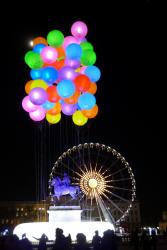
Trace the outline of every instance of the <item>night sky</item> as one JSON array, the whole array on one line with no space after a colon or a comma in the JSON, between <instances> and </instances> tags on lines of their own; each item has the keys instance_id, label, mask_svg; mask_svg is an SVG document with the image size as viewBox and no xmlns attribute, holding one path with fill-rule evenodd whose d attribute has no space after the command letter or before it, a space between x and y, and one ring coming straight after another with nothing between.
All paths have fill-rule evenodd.
<instances>
[{"instance_id":1,"label":"night sky","mask_svg":"<svg viewBox=\"0 0 167 250\"><path fill-rule=\"evenodd\" d=\"M165 138L166 132L165 122L166 110L165 104L166 94L165 87L166 77L164 78L165 66L163 57L164 49L164 22L163 7L153 5L150 1L146 1L140 5L136 4L111 2L111 6L97 4L91 7L85 2L77 2L62 6L55 1L37 5L19 6L4 7L5 18L1 19L2 30L1 45L1 95L2 105L1 123L0 200L36 200L36 169L42 160L44 165L50 169L60 154L65 150L79 142L99 142L111 146L121 153L129 163L134 172L137 184L137 197L141 204L142 220L149 223L158 221L163 210L167 208L166 176L165 172L166 164L166 142ZM84 21L87 25L89 30L87 38L94 46L97 57L96 65L101 69L101 77L98 83L98 87L96 96L99 107L99 115L82 128L75 127L70 118L63 118L59 124L50 126L46 123L36 123L31 120L26 112L22 109L21 104L23 98L26 94L24 90L25 83L30 80L29 69L24 60L25 53L30 50L29 41L38 36L46 37L49 31L57 29L63 32L65 36L70 34L71 25L78 20ZM41 149L42 142L45 142L45 147Z\"/></svg>"}]
</instances>

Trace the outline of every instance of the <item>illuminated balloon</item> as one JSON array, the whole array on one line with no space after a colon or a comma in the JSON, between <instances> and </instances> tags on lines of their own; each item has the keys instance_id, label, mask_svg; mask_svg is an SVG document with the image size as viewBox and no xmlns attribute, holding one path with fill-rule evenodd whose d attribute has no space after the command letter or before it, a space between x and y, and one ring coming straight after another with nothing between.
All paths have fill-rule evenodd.
<instances>
[{"instance_id":1,"label":"illuminated balloon","mask_svg":"<svg viewBox=\"0 0 167 250\"><path fill-rule=\"evenodd\" d=\"M77 106L74 104L75 105L71 104L68 104L64 102L62 105L62 112L66 115L70 116L71 115L77 110Z\"/></svg>"},{"instance_id":2,"label":"illuminated balloon","mask_svg":"<svg viewBox=\"0 0 167 250\"><path fill-rule=\"evenodd\" d=\"M27 112L31 112L36 110L39 106L35 105L30 101L29 96L25 96L22 101L22 105L23 109Z\"/></svg>"},{"instance_id":3,"label":"illuminated balloon","mask_svg":"<svg viewBox=\"0 0 167 250\"><path fill-rule=\"evenodd\" d=\"M47 40L45 38L41 37L36 37L33 41L33 47L35 47L35 45L40 44L48 45Z\"/></svg>"},{"instance_id":4,"label":"illuminated balloon","mask_svg":"<svg viewBox=\"0 0 167 250\"><path fill-rule=\"evenodd\" d=\"M86 42L81 42L80 45L83 51L84 50L93 50L93 46L90 42L84 41Z\"/></svg>"},{"instance_id":5,"label":"illuminated balloon","mask_svg":"<svg viewBox=\"0 0 167 250\"><path fill-rule=\"evenodd\" d=\"M50 46L47 46L43 48L40 54L42 59L45 63L51 64L51 63L55 62L58 56L58 53L56 49Z\"/></svg>"},{"instance_id":6,"label":"illuminated balloon","mask_svg":"<svg viewBox=\"0 0 167 250\"><path fill-rule=\"evenodd\" d=\"M73 24L71 27L71 32L73 36L80 39L85 37L87 35L88 29L85 23L81 21L78 21L74 23Z\"/></svg>"},{"instance_id":7,"label":"illuminated balloon","mask_svg":"<svg viewBox=\"0 0 167 250\"><path fill-rule=\"evenodd\" d=\"M80 61L79 60L75 60L66 58L65 60L65 64L66 66L70 66L71 68L76 69L80 67Z\"/></svg>"},{"instance_id":8,"label":"illuminated balloon","mask_svg":"<svg viewBox=\"0 0 167 250\"><path fill-rule=\"evenodd\" d=\"M75 91L75 87L74 83L70 80L63 80L59 82L57 86L57 91L60 97L65 98L67 98L73 95Z\"/></svg>"},{"instance_id":9,"label":"illuminated balloon","mask_svg":"<svg viewBox=\"0 0 167 250\"><path fill-rule=\"evenodd\" d=\"M38 44L34 46L33 51L40 54L43 48L47 46L44 44Z\"/></svg>"},{"instance_id":10,"label":"illuminated balloon","mask_svg":"<svg viewBox=\"0 0 167 250\"><path fill-rule=\"evenodd\" d=\"M44 69L32 69L30 72L30 74L31 78L35 80L36 79L37 79L41 78L42 74L42 70Z\"/></svg>"},{"instance_id":11,"label":"illuminated balloon","mask_svg":"<svg viewBox=\"0 0 167 250\"><path fill-rule=\"evenodd\" d=\"M89 77L92 82L96 82L100 79L101 73L98 67L94 66L89 66L85 69L84 73Z\"/></svg>"},{"instance_id":12,"label":"illuminated balloon","mask_svg":"<svg viewBox=\"0 0 167 250\"><path fill-rule=\"evenodd\" d=\"M85 109L88 110L93 108L96 103L96 99L93 94L89 93L83 93L78 99L78 105L79 105L81 109Z\"/></svg>"},{"instance_id":13,"label":"illuminated balloon","mask_svg":"<svg viewBox=\"0 0 167 250\"><path fill-rule=\"evenodd\" d=\"M79 110L78 110L72 115L72 119L75 125L80 126L82 126L86 124L88 120L88 118L84 116L82 112Z\"/></svg>"},{"instance_id":14,"label":"illuminated balloon","mask_svg":"<svg viewBox=\"0 0 167 250\"><path fill-rule=\"evenodd\" d=\"M63 44L64 38L64 36L62 32L58 30L53 30L49 32L47 36L47 41L49 45L55 47L59 47Z\"/></svg>"},{"instance_id":15,"label":"illuminated balloon","mask_svg":"<svg viewBox=\"0 0 167 250\"><path fill-rule=\"evenodd\" d=\"M30 112L29 111L29 115L32 120L37 121L42 121L45 117L46 112L44 108L40 106L39 105L38 109L34 110L36 111Z\"/></svg>"},{"instance_id":16,"label":"illuminated balloon","mask_svg":"<svg viewBox=\"0 0 167 250\"><path fill-rule=\"evenodd\" d=\"M32 88L37 88L37 87L41 88L46 89L48 88L48 84L44 81L40 79L35 79L37 80L33 80L30 86L30 90L34 89Z\"/></svg>"},{"instance_id":17,"label":"illuminated balloon","mask_svg":"<svg viewBox=\"0 0 167 250\"><path fill-rule=\"evenodd\" d=\"M86 91L90 88L90 83L91 85L89 78L85 75L81 74L77 76L74 80L75 85L77 90L81 92L85 92Z\"/></svg>"},{"instance_id":18,"label":"illuminated balloon","mask_svg":"<svg viewBox=\"0 0 167 250\"><path fill-rule=\"evenodd\" d=\"M51 102L55 102L54 103L58 101L59 101L60 97L57 92L57 90L56 86L49 86L46 90L48 96L48 100Z\"/></svg>"},{"instance_id":19,"label":"illuminated balloon","mask_svg":"<svg viewBox=\"0 0 167 250\"><path fill-rule=\"evenodd\" d=\"M54 124L58 123L61 119L61 113L55 114L57 115L52 115L48 113L46 113L46 119L50 124Z\"/></svg>"},{"instance_id":20,"label":"illuminated balloon","mask_svg":"<svg viewBox=\"0 0 167 250\"><path fill-rule=\"evenodd\" d=\"M33 81L34 80L31 80L27 82L25 86L25 91L28 95L31 89L31 85Z\"/></svg>"},{"instance_id":21,"label":"illuminated balloon","mask_svg":"<svg viewBox=\"0 0 167 250\"><path fill-rule=\"evenodd\" d=\"M34 69L38 69L42 67L43 66L43 62L39 54L33 51L28 51L25 55L24 59L26 64L31 68Z\"/></svg>"},{"instance_id":22,"label":"illuminated balloon","mask_svg":"<svg viewBox=\"0 0 167 250\"><path fill-rule=\"evenodd\" d=\"M58 57L57 60L59 61L65 58L66 54L65 56L65 51L63 47L60 47L56 48L56 49L58 53Z\"/></svg>"},{"instance_id":23,"label":"illuminated balloon","mask_svg":"<svg viewBox=\"0 0 167 250\"><path fill-rule=\"evenodd\" d=\"M86 91L92 94L95 94L97 90L97 84L92 82L91 81L90 88Z\"/></svg>"},{"instance_id":24,"label":"illuminated balloon","mask_svg":"<svg viewBox=\"0 0 167 250\"><path fill-rule=\"evenodd\" d=\"M51 67L45 67L42 72L42 79L49 84L53 84L57 79L58 77L58 73L56 69L54 67L50 66Z\"/></svg>"},{"instance_id":25,"label":"illuminated balloon","mask_svg":"<svg viewBox=\"0 0 167 250\"><path fill-rule=\"evenodd\" d=\"M81 58L81 64L85 65L86 66L93 65L96 61L96 55L94 51L90 50L83 50L83 52Z\"/></svg>"},{"instance_id":26,"label":"illuminated balloon","mask_svg":"<svg viewBox=\"0 0 167 250\"><path fill-rule=\"evenodd\" d=\"M81 110L85 117L89 118L90 119L94 118L98 113L98 107L96 104L92 109L88 110Z\"/></svg>"},{"instance_id":27,"label":"illuminated balloon","mask_svg":"<svg viewBox=\"0 0 167 250\"><path fill-rule=\"evenodd\" d=\"M77 73L73 70L75 69L70 68L72 67L66 66L62 68L61 68L59 72L59 79L62 80L66 79L69 80L73 80L77 75Z\"/></svg>"},{"instance_id":28,"label":"illuminated balloon","mask_svg":"<svg viewBox=\"0 0 167 250\"><path fill-rule=\"evenodd\" d=\"M62 45L64 49L69 45L73 43L77 44L78 43L79 43L77 39L75 37L71 36L67 36L64 38L64 42L63 45Z\"/></svg>"},{"instance_id":29,"label":"illuminated balloon","mask_svg":"<svg viewBox=\"0 0 167 250\"><path fill-rule=\"evenodd\" d=\"M42 88L35 88L31 90L29 94L30 101L34 104L36 105L40 105L44 103L47 99L47 95L46 91Z\"/></svg>"},{"instance_id":30,"label":"illuminated balloon","mask_svg":"<svg viewBox=\"0 0 167 250\"><path fill-rule=\"evenodd\" d=\"M73 44L68 45L66 48L66 55L68 59L77 60L79 60L82 54L82 50L80 46L80 45L72 43Z\"/></svg>"}]
</instances>

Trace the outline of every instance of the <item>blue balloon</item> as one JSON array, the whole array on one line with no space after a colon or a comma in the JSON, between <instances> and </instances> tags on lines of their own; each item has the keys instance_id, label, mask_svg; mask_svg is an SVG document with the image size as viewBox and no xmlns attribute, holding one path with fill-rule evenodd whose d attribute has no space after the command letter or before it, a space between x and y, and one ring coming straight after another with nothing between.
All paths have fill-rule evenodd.
<instances>
[{"instance_id":1,"label":"blue balloon","mask_svg":"<svg viewBox=\"0 0 167 250\"><path fill-rule=\"evenodd\" d=\"M58 72L54 67L50 66L43 68L42 74L42 78L45 82L49 84L53 84L58 78Z\"/></svg>"},{"instance_id":2,"label":"blue balloon","mask_svg":"<svg viewBox=\"0 0 167 250\"><path fill-rule=\"evenodd\" d=\"M45 110L49 110L55 106L55 103L47 101L46 102L42 104L42 106Z\"/></svg>"},{"instance_id":3,"label":"blue balloon","mask_svg":"<svg viewBox=\"0 0 167 250\"><path fill-rule=\"evenodd\" d=\"M57 86L57 89L58 95L62 97L63 98L67 98L72 96L75 92L75 87L74 83L70 80L63 80L59 82Z\"/></svg>"},{"instance_id":4,"label":"blue balloon","mask_svg":"<svg viewBox=\"0 0 167 250\"><path fill-rule=\"evenodd\" d=\"M47 46L43 44L38 44L34 46L33 51L39 53L40 54L43 48Z\"/></svg>"},{"instance_id":5,"label":"blue balloon","mask_svg":"<svg viewBox=\"0 0 167 250\"><path fill-rule=\"evenodd\" d=\"M42 70L44 69L31 69L30 71L30 75L33 80L38 79L40 79L42 75Z\"/></svg>"},{"instance_id":6,"label":"blue balloon","mask_svg":"<svg viewBox=\"0 0 167 250\"><path fill-rule=\"evenodd\" d=\"M96 99L94 95L90 93L85 93L81 95L80 96L78 99L78 104L81 109L89 110L93 108L96 103Z\"/></svg>"},{"instance_id":7,"label":"blue balloon","mask_svg":"<svg viewBox=\"0 0 167 250\"><path fill-rule=\"evenodd\" d=\"M100 69L96 66L89 66L85 69L84 74L88 76L91 82L97 82L100 78L101 74Z\"/></svg>"},{"instance_id":8,"label":"blue balloon","mask_svg":"<svg viewBox=\"0 0 167 250\"><path fill-rule=\"evenodd\" d=\"M80 59L80 58L82 54L82 50L80 45L78 44L73 43L69 45L66 47L66 55L68 59L76 60Z\"/></svg>"}]
</instances>

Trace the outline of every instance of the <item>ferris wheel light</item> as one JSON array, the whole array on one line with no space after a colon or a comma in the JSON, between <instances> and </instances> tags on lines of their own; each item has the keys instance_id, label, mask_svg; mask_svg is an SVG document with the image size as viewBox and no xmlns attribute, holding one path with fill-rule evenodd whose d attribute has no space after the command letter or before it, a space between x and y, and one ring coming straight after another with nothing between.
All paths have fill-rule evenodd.
<instances>
[{"instance_id":1,"label":"ferris wheel light","mask_svg":"<svg viewBox=\"0 0 167 250\"><path fill-rule=\"evenodd\" d=\"M90 179L89 179L88 183L90 188L94 189L95 188L97 187L97 180L93 178L92 178Z\"/></svg>"}]
</instances>

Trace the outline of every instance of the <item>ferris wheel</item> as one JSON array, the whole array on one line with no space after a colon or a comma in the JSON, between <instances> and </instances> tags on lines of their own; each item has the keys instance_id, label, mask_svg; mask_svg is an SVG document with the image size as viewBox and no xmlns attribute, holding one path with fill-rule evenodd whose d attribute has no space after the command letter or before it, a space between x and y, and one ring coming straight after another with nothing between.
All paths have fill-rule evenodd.
<instances>
[{"instance_id":1,"label":"ferris wheel","mask_svg":"<svg viewBox=\"0 0 167 250\"><path fill-rule=\"evenodd\" d=\"M49 193L52 204L60 204L60 202L67 204L71 203L72 204L76 203L80 205L82 210L82 220L97 221L109 221L116 225L127 216L132 206L132 202L134 201L136 188L134 174L129 164L121 154L109 146L98 143L83 143L85 144L80 144L69 149L61 155L55 163L50 174L49 185ZM64 173L69 177L71 187L79 187L79 192L76 192L76 196L74 197L67 194L65 199L59 200L55 198L52 183L55 178L63 179Z\"/></svg>"}]
</instances>

